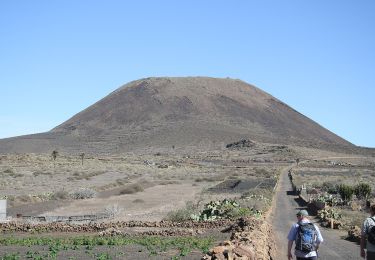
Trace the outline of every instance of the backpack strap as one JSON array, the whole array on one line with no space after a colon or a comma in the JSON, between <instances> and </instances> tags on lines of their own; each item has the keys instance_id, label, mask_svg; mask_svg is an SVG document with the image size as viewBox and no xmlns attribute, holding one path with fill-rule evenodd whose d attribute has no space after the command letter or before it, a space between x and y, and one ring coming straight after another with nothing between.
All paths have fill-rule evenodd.
<instances>
[{"instance_id":1,"label":"backpack strap","mask_svg":"<svg viewBox=\"0 0 375 260\"><path fill-rule=\"evenodd\" d=\"M301 223L300 222L296 223L300 226L298 227L310 225L314 226L314 224L310 222Z\"/></svg>"},{"instance_id":2,"label":"backpack strap","mask_svg":"<svg viewBox=\"0 0 375 260\"><path fill-rule=\"evenodd\" d=\"M375 226L375 217L374 219L375 215L374 217L369 217L366 219L371 219L373 222L372 226L370 223L366 231L367 236L369 232L371 228L371 227Z\"/></svg>"},{"instance_id":3,"label":"backpack strap","mask_svg":"<svg viewBox=\"0 0 375 260\"><path fill-rule=\"evenodd\" d=\"M373 222L372 226L370 223L370 227L375 225L375 218L373 217L367 217L373 221Z\"/></svg>"}]
</instances>

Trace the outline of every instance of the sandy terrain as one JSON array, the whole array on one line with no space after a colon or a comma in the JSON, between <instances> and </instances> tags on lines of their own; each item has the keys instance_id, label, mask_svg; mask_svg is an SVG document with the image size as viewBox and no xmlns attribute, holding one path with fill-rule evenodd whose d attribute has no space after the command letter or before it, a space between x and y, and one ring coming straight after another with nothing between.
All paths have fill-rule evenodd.
<instances>
[{"instance_id":1,"label":"sandy terrain","mask_svg":"<svg viewBox=\"0 0 375 260\"><path fill-rule=\"evenodd\" d=\"M226 150L201 153L149 154L140 155L126 154L115 156L100 157L88 156L84 159L83 164L79 157L59 154L54 162L49 154L36 154L2 155L0 162L0 196L8 197L9 212L25 214L33 213L53 215L70 215L100 213L111 207L116 206L122 212L120 216L129 219L133 218L160 219L174 209L183 208L188 201L208 201L218 197L227 197L240 196L245 190L218 190L209 193L210 188L226 180L242 180L242 185L254 185L259 181L267 183L277 174L278 165L283 165L293 160L297 153L292 148L263 144L259 144L251 150ZM85 189L96 193L95 198L83 200L70 200L68 195ZM52 198L60 203L48 206ZM34 205L40 208L37 212L32 209Z\"/></svg>"},{"instance_id":2,"label":"sandy terrain","mask_svg":"<svg viewBox=\"0 0 375 260\"><path fill-rule=\"evenodd\" d=\"M202 189L202 186L193 186L190 184L172 184L168 185L159 185L145 189L144 191L133 194L129 194L116 196L112 196L107 198L98 198L83 200L72 201L68 206L61 207L49 212L43 212L41 215L61 216L73 213L77 215L94 214L104 210L109 207L118 207L120 212L116 215L116 219L120 219L125 221L129 220L152 221L159 221L167 215L168 213L177 208L183 208L186 201L194 201L196 197Z\"/></svg>"}]
</instances>

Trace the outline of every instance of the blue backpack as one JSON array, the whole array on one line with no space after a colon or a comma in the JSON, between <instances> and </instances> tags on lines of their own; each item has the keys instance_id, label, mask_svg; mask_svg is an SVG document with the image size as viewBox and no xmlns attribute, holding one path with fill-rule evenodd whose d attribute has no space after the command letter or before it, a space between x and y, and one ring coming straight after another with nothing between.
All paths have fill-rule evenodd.
<instances>
[{"instance_id":1,"label":"blue backpack","mask_svg":"<svg viewBox=\"0 0 375 260\"><path fill-rule=\"evenodd\" d=\"M301 251L305 253L309 253L316 250L315 247L316 240L317 236L317 232L315 226L311 223L299 223L297 234L295 249Z\"/></svg>"}]
</instances>

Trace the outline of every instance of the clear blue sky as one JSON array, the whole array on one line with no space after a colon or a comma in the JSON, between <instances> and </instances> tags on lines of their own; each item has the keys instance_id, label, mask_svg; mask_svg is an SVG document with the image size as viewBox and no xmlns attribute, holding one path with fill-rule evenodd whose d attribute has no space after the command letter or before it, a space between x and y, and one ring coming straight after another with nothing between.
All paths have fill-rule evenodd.
<instances>
[{"instance_id":1,"label":"clear blue sky","mask_svg":"<svg viewBox=\"0 0 375 260\"><path fill-rule=\"evenodd\" d=\"M0 7L0 138L48 131L129 81L152 76L201 76L237 78L257 86L338 135L357 145L375 148L375 0L322 0L226 1L222 0L128 1L62 0L58 1L38 0L2 0Z\"/></svg>"}]
</instances>

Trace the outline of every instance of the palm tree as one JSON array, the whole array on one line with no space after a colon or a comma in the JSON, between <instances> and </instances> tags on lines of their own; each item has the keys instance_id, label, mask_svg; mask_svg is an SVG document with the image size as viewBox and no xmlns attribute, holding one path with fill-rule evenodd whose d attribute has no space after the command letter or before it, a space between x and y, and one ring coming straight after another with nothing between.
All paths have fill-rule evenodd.
<instances>
[{"instance_id":1,"label":"palm tree","mask_svg":"<svg viewBox=\"0 0 375 260\"><path fill-rule=\"evenodd\" d=\"M54 162L54 168L55 166L55 162L58 155L58 151L57 150L53 150L51 154L52 157Z\"/></svg>"},{"instance_id":2,"label":"palm tree","mask_svg":"<svg viewBox=\"0 0 375 260\"><path fill-rule=\"evenodd\" d=\"M300 161L300 159L298 157L296 160L296 164L298 165Z\"/></svg>"},{"instance_id":3,"label":"palm tree","mask_svg":"<svg viewBox=\"0 0 375 260\"><path fill-rule=\"evenodd\" d=\"M79 155L81 159L82 167L83 165L83 164L85 153L80 153Z\"/></svg>"}]
</instances>

